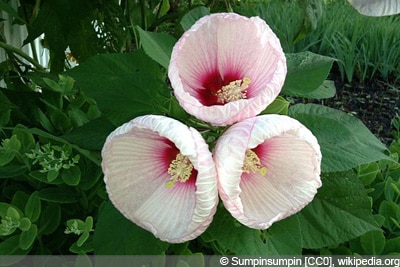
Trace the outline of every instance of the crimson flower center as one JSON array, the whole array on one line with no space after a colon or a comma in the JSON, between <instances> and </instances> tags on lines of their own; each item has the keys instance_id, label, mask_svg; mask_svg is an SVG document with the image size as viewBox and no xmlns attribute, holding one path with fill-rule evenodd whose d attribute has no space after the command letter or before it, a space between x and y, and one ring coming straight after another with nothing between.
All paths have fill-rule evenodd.
<instances>
[{"instance_id":1,"label":"crimson flower center","mask_svg":"<svg viewBox=\"0 0 400 267\"><path fill-rule=\"evenodd\" d=\"M171 161L171 162L167 171L171 176L171 178L167 181L166 186L168 188L172 188L175 186L176 182L186 182L191 176L193 168L193 166L188 157L183 155L180 153L178 153L175 159Z\"/></svg>"},{"instance_id":2,"label":"crimson flower center","mask_svg":"<svg viewBox=\"0 0 400 267\"><path fill-rule=\"evenodd\" d=\"M259 173L263 176L265 176L267 172L267 168L261 164L261 160L260 159L256 153L250 149L247 149L245 154L245 158L244 163L242 169L242 171L249 174L250 172L254 173L258 172Z\"/></svg>"}]
</instances>

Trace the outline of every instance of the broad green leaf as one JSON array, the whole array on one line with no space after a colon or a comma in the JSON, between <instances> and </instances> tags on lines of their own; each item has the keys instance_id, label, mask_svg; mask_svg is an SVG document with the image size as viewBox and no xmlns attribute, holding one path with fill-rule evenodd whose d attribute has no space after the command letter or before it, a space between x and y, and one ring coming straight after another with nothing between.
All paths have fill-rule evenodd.
<instances>
[{"instance_id":1,"label":"broad green leaf","mask_svg":"<svg viewBox=\"0 0 400 267\"><path fill-rule=\"evenodd\" d=\"M165 109L161 100L170 96L170 92L162 77L159 65L152 60L140 50L129 54L106 54L95 56L69 71L67 74L75 79L78 86L90 97L96 101L101 112L111 120L115 125L120 125L134 118L135 116L147 114L163 113Z\"/></svg>"},{"instance_id":2,"label":"broad green leaf","mask_svg":"<svg viewBox=\"0 0 400 267\"><path fill-rule=\"evenodd\" d=\"M210 10L204 6L199 6L194 8L184 15L181 20L180 23L184 31L188 30L197 20L205 16L210 14Z\"/></svg>"},{"instance_id":3,"label":"broad green leaf","mask_svg":"<svg viewBox=\"0 0 400 267\"><path fill-rule=\"evenodd\" d=\"M9 165L1 167L0 168L0 179L3 178L10 178L19 176L23 174L28 171L28 167L24 165Z\"/></svg>"},{"instance_id":4,"label":"broad green leaf","mask_svg":"<svg viewBox=\"0 0 400 267\"><path fill-rule=\"evenodd\" d=\"M40 215L41 211L41 202L39 198L37 197L37 193L35 190L30 196L25 206L25 211L24 215L29 218L32 222L36 222L38 219Z\"/></svg>"},{"instance_id":5,"label":"broad green leaf","mask_svg":"<svg viewBox=\"0 0 400 267\"><path fill-rule=\"evenodd\" d=\"M350 172L344 173L332 173L325 175L322 181L323 184L313 201L302 210L298 215L303 243L303 248L311 248L315 249L330 246L341 243L362 235L370 231L379 229L379 225L371 212L371 205L366 190L361 182L354 173Z\"/></svg>"},{"instance_id":6,"label":"broad green leaf","mask_svg":"<svg viewBox=\"0 0 400 267\"><path fill-rule=\"evenodd\" d=\"M386 146L378 140L360 120L350 115L340 111L320 105L312 104L297 104L289 108L289 116L298 120L312 131L317 138L321 148L322 156L322 171L326 172L345 171L363 164L391 158L385 155Z\"/></svg>"},{"instance_id":7,"label":"broad green leaf","mask_svg":"<svg viewBox=\"0 0 400 267\"><path fill-rule=\"evenodd\" d=\"M50 234L54 232L58 227L60 223L61 213L61 209L58 203L49 203L49 205L45 208L44 209L40 218L40 222L38 225L40 226L39 230L39 234Z\"/></svg>"},{"instance_id":8,"label":"broad green leaf","mask_svg":"<svg viewBox=\"0 0 400 267\"><path fill-rule=\"evenodd\" d=\"M80 127L74 129L70 132L61 137L66 140L83 148L91 150L96 150L100 151L103 146L107 136L116 128L108 119L104 117L99 118L94 120Z\"/></svg>"},{"instance_id":9,"label":"broad green leaf","mask_svg":"<svg viewBox=\"0 0 400 267\"><path fill-rule=\"evenodd\" d=\"M127 219L109 202L108 202L101 211L99 215L94 234L94 243L95 253L98 255L158 255L165 251L168 246L168 244L157 239L149 232L141 228Z\"/></svg>"},{"instance_id":10,"label":"broad green leaf","mask_svg":"<svg viewBox=\"0 0 400 267\"><path fill-rule=\"evenodd\" d=\"M48 187L50 188L46 188L39 191L38 192L37 196L41 199L49 202L62 203L71 203L78 202L79 200L79 194L75 191L68 188L54 187Z\"/></svg>"},{"instance_id":11,"label":"broad green leaf","mask_svg":"<svg viewBox=\"0 0 400 267\"><path fill-rule=\"evenodd\" d=\"M324 99L334 97L336 94L336 88L334 82L330 80L325 80L318 88L313 91L306 93L302 95L303 98L316 99Z\"/></svg>"},{"instance_id":12,"label":"broad green leaf","mask_svg":"<svg viewBox=\"0 0 400 267\"><path fill-rule=\"evenodd\" d=\"M0 255L25 255L30 251L24 250L22 250L19 246L19 235L14 235L0 242ZM1 266L5 266L6 260L12 262L18 262L20 259L12 257L11 259L3 258L1 260Z\"/></svg>"},{"instance_id":13,"label":"broad green leaf","mask_svg":"<svg viewBox=\"0 0 400 267\"><path fill-rule=\"evenodd\" d=\"M145 31L138 26L136 27L140 36L140 41L143 48L147 55L166 69L168 69L169 62L173 47L176 41L173 37L165 33L160 33Z\"/></svg>"},{"instance_id":14,"label":"broad green leaf","mask_svg":"<svg viewBox=\"0 0 400 267\"><path fill-rule=\"evenodd\" d=\"M276 114L287 115L288 113L289 104L291 104L287 100L280 96L278 96L265 110L260 113L263 114Z\"/></svg>"},{"instance_id":15,"label":"broad green leaf","mask_svg":"<svg viewBox=\"0 0 400 267\"><path fill-rule=\"evenodd\" d=\"M310 52L299 52L301 53L290 54L286 54L287 62L287 76L282 90L282 94L287 95L303 97L307 97L307 95L318 89L324 82L330 72L333 63L335 59Z\"/></svg>"},{"instance_id":16,"label":"broad green leaf","mask_svg":"<svg viewBox=\"0 0 400 267\"><path fill-rule=\"evenodd\" d=\"M397 238L387 239L386 241L384 250L382 254L383 255L388 255L390 253L399 253L400 241L400 237L395 237Z\"/></svg>"},{"instance_id":17,"label":"broad green leaf","mask_svg":"<svg viewBox=\"0 0 400 267\"><path fill-rule=\"evenodd\" d=\"M28 231L23 232L20 234L19 243L19 247L24 250L28 250L31 246L35 240L37 236L38 229L36 225L34 224L32 224Z\"/></svg>"},{"instance_id":18,"label":"broad green leaf","mask_svg":"<svg viewBox=\"0 0 400 267\"><path fill-rule=\"evenodd\" d=\"M382 230L375 230L369 232L365 234L360 237L360 242L363 249L366 255L380 255L384 249L385 245L385 237Z\"/></svg>"},{"instance_id":19,"label":"broad green leaf","mask_svg":"<svg viewBox=\"0 0 400 267\"><path fill-rule=\"evenodd\" d=\"M216 243L226 251L219 251L219 253L228 254L232 253L236 255L292 255L301 254L301 239L299 223L296 216L293 216L274 224L267 230L262 231L249 228L239 223L224 208L219 207L211 225L207 230L204 236L207 239Z\"/></svg>"}]
</instances>

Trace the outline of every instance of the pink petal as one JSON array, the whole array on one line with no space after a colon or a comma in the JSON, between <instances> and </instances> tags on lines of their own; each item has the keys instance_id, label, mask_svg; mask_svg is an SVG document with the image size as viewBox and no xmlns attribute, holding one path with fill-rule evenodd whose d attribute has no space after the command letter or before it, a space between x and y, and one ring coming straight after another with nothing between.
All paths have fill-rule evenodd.
<instances>
[{"instance_id":1,"label":"pink petal","mask_svg":"<svg viewBox=\"0 0 400 267\"><path fill-rule=\"evenodd\" d=\"M238 221L252 228L263 229L270 227L272 223L285 218L299 211L312 200L321 184L320 175L321 153L317 140L309 130L297 121L289 117L278 115L263 115L258 117L245 120L230 127L218 140L214 152L214 158L217 170L219 192L226 208ZM245 153L248 148L254 151L261 160L261 164L267 168L267 172L265 176L257 172L244 173L242 169L245 158Z\"/></svg>"},{"instance_id":2,"label":"pink petal","mask_svg":"<svg viewBox=\"0 0 400 267\"><path fill-rule=\"evenodd\" d=\"M200 119L219 126L231 124L241 120L255 116L267 107L276 97L280 92L286 76L286 60L278 39L265 22L257 17L248 18L232 13L219 13L204 17L195 23L181 38L176 44L173 50L169 67L169 77L176 97L183 108L189 113ZM247 90L247 98L223 104L217 102L216 91L235 80L241 80L245 77L249 77L252 81Z\"/></svg>"},{"instance_id":3,"label":"pink petal","mask_svg":"<svg viewBox=\"0 0 400 267\"><path fill-rule=\"evenodd\" d=\"M162 240L172 243L178 243L193 239L203 233L212 220L218 201L218 197L215 166L207 145L201 135L195 129L187 127L178 121L163 116L150 115L136 118L118 128L108 136L102 151L102 165L107 190L111 201L127 218L143 228L149 231ZM166 182L171 178L167 171L171 161L170 156L176 151L188 157L194 168L193 172L197 173L196 177L185 182L177 182L173 188L166 188Z\"/></svg>"}]
</instances>

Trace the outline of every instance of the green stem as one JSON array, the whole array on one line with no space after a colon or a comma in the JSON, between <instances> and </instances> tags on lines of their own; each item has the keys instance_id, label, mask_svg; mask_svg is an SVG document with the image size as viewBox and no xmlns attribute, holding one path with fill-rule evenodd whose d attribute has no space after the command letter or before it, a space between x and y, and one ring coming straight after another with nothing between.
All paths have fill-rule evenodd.
<instances>
[{"instance_id":1,"label":"green stem","mask_svg":"<svg viewBox=\"0 0 400 267\"><path fill-rule=\"evenodd\" d=\"M46 71L38 62L33 59L28 55L19 49L3 42L0 42L0 47L1 47L7 51L11 52L23 58L33 65L38 71L44 72Z\"/></svg>"},{"instance_id":2,"label":"green stem","mask_svg":"<svg viewBox=\"0 0 400 267\"><path fill-rule=\"evenodd\" d=\"M140 0L141 13L142 19L142 29L147 30L147 26L146 11L146 5L145 0Z\"/></svg>"}]
</instances>

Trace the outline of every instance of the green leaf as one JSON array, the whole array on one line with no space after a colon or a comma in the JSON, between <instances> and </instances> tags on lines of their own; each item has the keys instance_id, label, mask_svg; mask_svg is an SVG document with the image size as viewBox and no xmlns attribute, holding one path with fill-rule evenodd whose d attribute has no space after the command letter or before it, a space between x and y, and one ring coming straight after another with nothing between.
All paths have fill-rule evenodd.
<instances>
[{"instance_id":1,"label":"green leaf","mask_svg":"<svg viewBox=\"0 0 400 267\"><path fill-rule=\"evenodd\" d=\"M288 113L289 104L291 104L287 100L280 96L278 96L265 110L260 113L263 114L276 114L287 115Z\"/></svg>"},{"instance_id":2,"label":"green leaf","mask_svg":"<svg viewBox=\"0 0 400 267\"><path fill-rule=\"evenodd\" d=\"M326 80L316 89L308 93L304 93L302 96L302 97L312 99L324 99L334 97L336 94L336 88L334 82L330 80Z\"/></svg>"},{"instance_id":3,"label":"green leaf","mask_svg":"<svg viewBox=\"0 0 400 267\"><path fill-rule=\"evenodd\" d=\"M173 37L165 33L160 33L145 31L138 26L137 25L137 29L139 33L140 39L141 44L143 48L147 55L166 69L168 69L169 62L173 47L176 41Z\"/></svg>"},{"instance_id":4,"label":"green leaf","mask_svg":"<svg viewBox=\"0 0 400 267\"><path fill-rule=\"evenodd\" d=\"M19 235L14 235L0 242L0 255L25 255L30 251L24 250L22 250L19 246ZM6 260L13 263L17 262L23 258L13 258L15 257L10 258L2 257L1 262L1 266L8 266L4 264L6 263Z\"/></svg>"},{"instance_id":5,"label":"green leaf","mask_svg":"<svg viewBox=\"0 0 400 267\"><path fill-rule=\"evenodd\" d=\"M298 215L303 243L303 248L311 248L315 249L330 246L341 243L362 235L370 231L379 229L379 225L371 212L371 205L366 190L361 182L354 173L350 172L344 173L331 173L325 176L322 180L322 185L313 201L301 211Z\"/></svg>"},{"instance_id":6,"label":"green leaf","mask_svg":"<svg viewBox=\"0 0 400 267\"><path fill-rule=\"evenodd\" d=\"M391 201L384 200L380 203L379 210L379 214L385 217L385 222L384 220L383 226L391 231L396 228L396 226L393 222L393 220L398 221L400 221L400 206L395 203Z\"/></svg>"},{"instance_id":7,"label":"green leaf","mask_svg":"<svg viewBox=\"0 0 400 267\"><path fill-rule=\"evenodd\" d=\"M250 255L296 255L301 254L301 239L299 223L296 216L290 217L282 221L275 223L267 230L262 231L249 228L239 223L221 205L217 211L212 223L205 233L202 237L218 244L222 251L217 251L221 254Z\"/></svg>"},{"instance_id":8,"label":"green leaf","mask_svg":"<svg viewBox=\"0 0 400 267\"><path fill-rule=\"evenodd\" d=\"M99 118L94 120L78 128L73 129L72 131L62 136L62 138L66 140L83 148L93 150L101 150L103 146L107 136L116 128L108 119L104 117Z\"/></svg>"},{"instance_id":9,"label":"green leaf","mask_svg":"<svg viewBox=\"0 0 400 267\"><path fill-rule=\"evenodd\" d=\"M19 219L19 229L22 231L27 231L31 228L32 224L29 218L24 217L23 219L22 217L20 221Z\"/></svg>"},{"instance_id":10,"label":"green leaf","mask_svg":"<svg viewBox=\"0 0 400 267\"><path fill-rule=\"evenodd\" d=\"M24 165L9 165L1 167L0 168L0 179L3 178L10 178L19 176L23 174L28 171L28 167Z\"/></svg>"},{"instance_id":11,"label":"green leaf","mask_svg":"<svg viewBox=\"0 0 400 267\"><path fill-rule=\"evenodd\" d=\"M109 201L101 211L99 215L94 234L94 243L95 253L98 255L158 255L165 251L168 246L168 244L157 239L149 232L141 228L125 218ZM142 241L146 239L146 243Z\"/></svg>"},{"instance_id":12,"label":"green leaf","mask_svg":"<svg viewBox=\"0 0 400 267\"><path fill-rule=\"evenodd\" d=\"M331 172L348 170L360 165L385 159L391 160L384 152L387 147L377 139L363 123L359 119L340 111L327 107L314 104L297 104L289 108L289 116L298 120L311 130L317 138L321 148L322 156L322 172Z\"/></svg>"},{"instance_id":13,"label":"green leaf","mask_svg":"<svg viewBox=\"0 0 400 267\"><path fill-rule=\"evenodd\" d=\"M50 234L54 232L58 227L60 223L61 214L61 210L59 204L55 203L49 203L49 205L43 210L42 215L40 218L40 222L38 225L40 226L39 231L40 234Z\"/></svg>"},{"instance_id":14,"label":"green leaf","mask_svg":"<svg viewBox=\"0 0 400 267\"><path fill-rule=\"evenodd\" d=\"M78 247L81 247L86 241L89 237L89 232L84 232L79 238L76 243Z\"/></svg>"},{"instance_id":15,"label":"green leaf","mask_svg":"<svg viewBox=\"0 0 400 267\"><path fill-rule=\"evenodd\" d=\"M399 253L398 248L399 250L400 244L400 237L395 237L397 238L387 239L386 241L384 250L382 254L383 255L387 255L391 253Z\"/></svg>"},{"instance_id":16,"label":"green leaf","mask_svg":"<svg viewBox=\"0 0 400 267\"><path fill-rule=\"evenodd\" d=\"M324 88L318 89L324 82L329 74L333 63L335 59L310 52L299 52L301 53L290 54L286 54L287 62L287 76L282 90L282 94L292 96L305 97L315 91L320 91Z\"/></svg>"},{"instance_id":17,"label":"green leaf","mask_svg":"<svg viewBox=\"0 0 400 267\"><path fill-rule=\"evenodd\" d=\"M205 16L210 14L210 13L209 9L204 6L199 6L194 8L184 15L181 20L180 23L184 31L186 31L199 19Z\"/></svg>"},{"instance_id":18,"label":"green leaf","mask_svg":"<svg viewBox=\"0 0 400 267\"><path fill-rule=\"evenodd\" d=\"M302 22L299 30L296 35L295 40L294 38L293 43L296 43L306 37L306 36L317 28L317 24L319 20L323 13L323 2L319 0L302 0L304 1L300 1L304 9Z\"/></svg>"},{"instance_id":19,"label":"green leaf","mask_svg":"<svg viewBox=\"0 0 400 267\"><path fill-rule=\"evenodd\" d=\"M38 219L40 215L41 211L41 202L39 198L37 197L37 193L35 190L30 196L26 204L25 209L25 216L29 218L31 221L32 222L36 222Z\"/></svg>"},{"instance_id":20,"label":"green leaf","mask_svg":"<svg viewBox=\"0 0 400 267\"><path fill-rule=\"evenodd\" d=\"M13 135L16 135L21 144L20 152L23 153L30 152L30 150L34 148L35 144L35 140L32 134L28 132L26 127L20 124L17 124L13 131Z\"/></svg>"},{"instance_id":21,"label":"green leaf","mask_svg":"<svg viewBox=\"0 0 400 267\"><path fill-rule=\"evenodd\" d=\"M357 169L357 174L358 176L365 186L370 184L375 180L377 176L380 171L379 164L376 162L372 162L372 163L360 165Z\"/></svg>"},{"instance_id":22,"label":"green leaf","mask_svg":"<svg viewBox=\"0 0 400 267\"><path fill-rule=\"evenodd\" d=\"M38 191L38 198L49 202L62 203L71 203L78 202L79 200L79 194L75 191L71 189L67 188L55 187L49 187Z\"/></svg>"},{"instance_id":23,"label":"green leaf","mask_svg":"<svg viewBox=\"0 0 400 267\"><path fill-rule=\"evenodd\" d=\"M0 150L0 166L3 166L7 164L13 160L15 156L18 152L21 146L21 144L16 135L13 135L12 137L8 139L4 139L1 143Z\"/></svg>"},{"instance_id":24,"label":"green leaf","mask_svg":"<svg viewBox=\"0 0 400 267\"><path fill-rule=\"evenodd\" d=\"M363 249L366 255L380 255L384 249L385 245L385 237L382 230L375 230L369 232L365 234L360 237L360 242Z\"/></svg>"},{"instance_id":25,"label":"green leaf","mask_svg":"<svg viewBox=\"0 0 400 267\"><path fill-rule=\"evenodd\" d=\"M61 172L61 175L63 180L67 185L74 186L78 185L80 181L81 177L81 171L79 167L80 166L73 166L67 169L63 169Z\"/></svg>"},{"instance_id":26,"label":"green leaf","mask_svg":"<svg viewBox=\"0 0 400 267\"><path fill-rule=\"evenodd\" d=\"M32 245L35 240L36 239L38 230L36 225L34 224L32 224L28 231L23 232L20 234L19 243L19 247L24 250L28 250Z\"/></svg>"},{"instance_id":27,"label":"green leaf","mask_svg":"<svg viewBox=\"0 0 400 267\"><path fill-rule=\"evenodd\" d=\"M9 4L8 4L2 0L0 0L0 10L4 10L6 12L10 15L12 16L19 21L19 23L25 24L25 21L19 16L17 11Z\"/></svg>"},{"instance_id":28,"label":"green leaf","mask_svg":"<svg viewBox=\"0 0 400 267\"><path fill-rule=\"evenodd\" d=\"M96 101L101 112L111 120L115 125L120 125L139 115L150 114L159 114L165 112L164 103L160 102L161 96L169 98L170 93L168 88L163 79L158 65L140 50L130 54L107 54L95 56L69 71L68 75L73 77L76 81L76 84L90 97Z\"/></svg>"}]
</instances>

